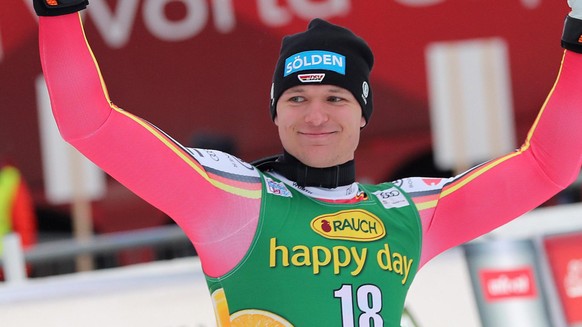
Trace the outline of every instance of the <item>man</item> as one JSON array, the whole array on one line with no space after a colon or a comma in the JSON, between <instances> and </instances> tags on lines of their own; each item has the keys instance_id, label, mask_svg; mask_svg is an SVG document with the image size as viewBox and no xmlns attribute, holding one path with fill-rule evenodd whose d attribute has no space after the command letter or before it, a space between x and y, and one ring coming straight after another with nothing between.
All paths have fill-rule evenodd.
<instances>
[{"instance_id":1,"label":"man","mask_svg":"<svg viewBox=\"0 0 582 327\"><path fill-rule=\"evenodd\" d=\"M418 269L437 254L481 235L534 208L570 184L579 173L582 148L580 96L582 57L578 39L582 31L582 8L575 7L567 21L562 43L566 49L559 77L523 146L515 152L476 167L453 178L439 180L429 186L417 177L374 185L363 185L355 181L354 154L361 130L370 119L373 105L369 76L374 58L366 42L346 29L318 19L311 22L307 31L284 38L271 89L271 116L278 129L284 152L280 157L251 165L223 152L183 147L151 124L112 104L93 56L87 44L77 11L84 9L87 1L34 0L39 22L41 60L50 95L54 114L63 137L107 172L137 194L173 218L183 229L197 249L214 302L219 326L247 326L262 322L280 326L398 326L406 294Z\"/></svg>"}]
</instances>

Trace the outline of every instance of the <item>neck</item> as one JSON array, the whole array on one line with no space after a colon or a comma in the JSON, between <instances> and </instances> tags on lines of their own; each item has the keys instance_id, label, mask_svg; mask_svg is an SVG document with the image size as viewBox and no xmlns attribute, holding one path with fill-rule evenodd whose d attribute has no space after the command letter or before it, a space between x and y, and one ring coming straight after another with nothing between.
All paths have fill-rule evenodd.
<instances>
[{"instance_id":1,"label":"neck","mask_svg":"<svg viewBox=\"0 0 582 327\"><path fill-rule=\"evenodd\" d=\"M351 184L355 181L355 167L354 160L335 166L323 168L316 168L305 165L297 159L285 151L282 155L278 156L277 159L260 168L261 169L272 169L290 180L295 181L300 187L315 187L334 188Z\"/></svg>"}]
</instances>

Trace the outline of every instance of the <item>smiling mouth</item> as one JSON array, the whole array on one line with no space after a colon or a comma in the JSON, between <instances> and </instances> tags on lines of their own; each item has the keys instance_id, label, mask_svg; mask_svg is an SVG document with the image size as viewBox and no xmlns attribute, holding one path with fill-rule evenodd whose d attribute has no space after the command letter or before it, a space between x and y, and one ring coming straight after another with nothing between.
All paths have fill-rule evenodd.
<instances>
[{"instance_id":1,"label":"smiling mouth","mask_svg":"<svg viewBox=\"0 0 582 327\"><path fill-rule=\"evenodd\" d=\"M300 135L311 136L317 137L318 136L325 136L332 135L336 133L335 131L330 131L332 132L299 132Z\"/></svg>"},{"instance_id":2,"label":"smiling mouth","mask_svg":"<svg viewBox=\"0 0 582 327\"><path fill-rule=\"evenodd\" d=\"M335 144L334 140L335 140L334 136L336 135L336 132L298 132L301 144L308 146L328 146L332 144Z\"/></svg>"}]
</instances>

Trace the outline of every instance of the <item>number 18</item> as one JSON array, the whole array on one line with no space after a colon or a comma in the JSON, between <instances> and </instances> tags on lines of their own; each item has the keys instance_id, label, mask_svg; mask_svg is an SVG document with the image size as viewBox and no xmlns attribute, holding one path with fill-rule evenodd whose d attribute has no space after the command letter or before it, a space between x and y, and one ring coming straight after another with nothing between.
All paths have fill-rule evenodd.
<instances>
[{"instance_id":1,"label":"number 18","mask_svg":"<svg viewBox=\"0 0 582 327\"><path fill-rule=\"evenodd\" d=\"M358 318L358 327L368 327L372 326L376 327L383 326L383 321L382 317L379 313L382 309L382 295L381 291L377 286L369 284L361 285L356 292L356 301L354 302L352 285L344 284L342 287L334 291L334 297L340 299L342 315L342 327L354 327L355 316L354 315L354 309L356 304L361 313Z\"/></svg>"}]
</instances>

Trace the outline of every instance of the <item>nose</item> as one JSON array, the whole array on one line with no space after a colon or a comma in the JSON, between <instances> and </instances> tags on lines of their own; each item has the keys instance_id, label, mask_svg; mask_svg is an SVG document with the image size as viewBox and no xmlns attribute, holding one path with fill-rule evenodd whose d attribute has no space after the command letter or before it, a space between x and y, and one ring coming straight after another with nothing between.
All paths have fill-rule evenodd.
<instances>
[{"instance_id":1,"label":"nose","mask_svg":"<svg viewBox=\"0 0 582 327\"><path fill-rule=\"evenodd\" d=\"M329 116L326 107L325 109L325 104L320 101L313 101L306 107L305 118L305 122L312 124L316 126L323 124L329 120Z\"/></svg>"}]
</instances>

